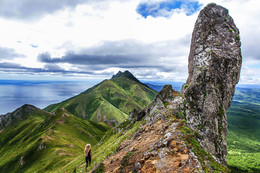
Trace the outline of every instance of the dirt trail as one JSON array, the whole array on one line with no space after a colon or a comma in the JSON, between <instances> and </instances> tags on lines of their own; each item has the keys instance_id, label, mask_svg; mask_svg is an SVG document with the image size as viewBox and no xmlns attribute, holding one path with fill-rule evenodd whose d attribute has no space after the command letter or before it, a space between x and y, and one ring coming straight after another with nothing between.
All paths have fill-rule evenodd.
<instances>
[{"instance_id":1,"label":"dirt trail","mask_svg":"<svg viewBox=\"0 0 260 173\"><path fill-rule=\"evenodd\" d=\"M182 137L182 133L178 130L179 122L175 122L161 120L152 125L147 124L142 127L133 137L128 140L124 141L117 149L117 153L113 155L108 158L103 162L105 166L105 172L112 172L116 173L125 172L137 172L141 171L143 173L157 172L158 173L165 172L169 173L186 172L193 172L197 169L199 169L198 165L200 165L197 160L195 155L188 149L183 141Z\"/></svg>"}]
</instances>

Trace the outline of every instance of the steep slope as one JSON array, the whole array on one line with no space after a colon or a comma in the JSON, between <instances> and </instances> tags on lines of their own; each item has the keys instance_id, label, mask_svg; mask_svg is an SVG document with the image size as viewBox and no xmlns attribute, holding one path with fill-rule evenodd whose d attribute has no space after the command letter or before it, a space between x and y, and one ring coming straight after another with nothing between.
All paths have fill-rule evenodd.
<instances>
[{"instance_id":1,"label":"steep slope","mask_svg":"<svg viewBox=\"0 0 260 173\"><path fill-rule=\"evenodd\" d=\"M105 126L77 117L68 112L64 109L58 109L54 115L29 105L25 105L15 111L14 113L18 113L24 117L23 119L13 122L2 130L0 134L0 172L49 172L62 170L63 166L72 162L76 159L80 159L84 160L84 156L82 154L86 143L90 143L93 145L97 144L104 134L109 128ZM31 114L27 115L29 109ZM21 110L20 112L16 111Z\"/></svg>"},{"instance_id":2,"label":"steep slope","mask_svg":"<svg viewBox=\"0 0 260 173\"><path fill-rule=\"evenodd\" d=\"M200 13L196 22L192 37L190 54L189 59L189 76L180 93L176 92L168 85L161 90L151 104L141 111L133 111L129 117L131 122L135 124L138 120L143 122L141 128L129 140L122 143L114 154L107 158L98 166L94 170L113 172L189 172L231 172L227 167L226 157L227 151L226 139L227 131L227 121L226 112L230 105L235 91L235 87L239 79L242 60L240 47L239 32L228 12L224 7L211 3L204 8ZM120 133L123 135L128 131Z\"/></svg>"},{"instance_id":3,"label":"steep slope","mask_svg":"<svg viewBox=\"0 0 260 173\"><path fill-rule=\"evenodd\" d=\"M216 161L214 157L203 148L198 141L200 137L199 133L190 129L190 127L182 113L177 109L184 109L177 107L181 105L176 103L182 100L178 92L173 90L170 85L166 85L157 95L154 101L150 105L140 112L133 112L130 118L130 124L126 125L121 125L112 131L120 131L113 135L109 134L110 138L102 140L96 148L98 153L101 149L103 153L108 153L103 158L105 160L93 168L92 172L112 172L116 173L127 172L169 172L173 173L184 172L230 172L228 168ZM101 161L103 156L94 155L94 163ZM141 112L144 118L139 121L137 120ZM78 167L77 171L82 171L82 168ZM111 157L106 156L111 154Z\"/></svg>"},{"instance_id":4,"label":"steep slope","mask_svg":"<svg viewBox=\"0 0 260 173\"><path fill-rule=\"evenodd\" d=\"M236 87L235 95L234 95L231 106L227 111L228 130L227 141L228 152L227 157L228 166L232 171L237 172L260 172L260 165L257 163L260 163L260 102L260 98L256 97L260 95L260 90L258 86L252 85L241 85ZM156 90L163 88L163 85L160 83L155 83L154 81L153 85L147 83L150 87Z\"/></svg>"},{"instance_id":5,"label":"steep slope","mask_svg":"<svg viewBox=\"0 0 260 173\"><path fill-rule=\"evenodd\" d=\"M132 75L128 70L124 72L118 72L118 74L114 75L111 80L105 80L99 84L74 97L57 104L51 105L44 109L49 112L53 112L57 109L62 107L75 115L89 119L96 122L106 122L107 124L114 125L128 118L128 113L134 109L140 110L152 101L154 97L157 92L146 85L142 83Z\"/></svg>"},{"instance_id":6,"label":"steep slope","mask_svg":"<svg viewBox=\"0 0 260 173\"><path fill-rule=\"evenodd\" d=\"M260 172L260 165L257 163L260 163L260 102L260 98L256 97L260 95L260 90L258 86L252 85L241 85L236 87L235 95L234 95L231 106L227 111L228 130L227 141L228 152L227 157L228 166L232 171L237 172ZM150 87L156 90L163 88L163 85L160 83L153 83L153 85L147 83Z\"/></svg>"}]
</instances>

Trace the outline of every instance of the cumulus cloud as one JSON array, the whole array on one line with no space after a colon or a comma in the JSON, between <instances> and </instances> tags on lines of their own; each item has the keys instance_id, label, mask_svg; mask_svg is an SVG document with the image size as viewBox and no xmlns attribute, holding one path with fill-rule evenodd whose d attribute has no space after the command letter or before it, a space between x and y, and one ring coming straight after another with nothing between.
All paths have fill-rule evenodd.
<instances>
[{"instance_id":1,"label":"cumulus cloud","mask_svg":"<svg viewBox=\"0 0 260 173\"><path fill-rule=\"evenodd\" d=\"M10 48L0 47L0 60L7 59L12 59L17 57L21 57L24 55L17 54L14 49Z\"/></svg>"}]
</instances>

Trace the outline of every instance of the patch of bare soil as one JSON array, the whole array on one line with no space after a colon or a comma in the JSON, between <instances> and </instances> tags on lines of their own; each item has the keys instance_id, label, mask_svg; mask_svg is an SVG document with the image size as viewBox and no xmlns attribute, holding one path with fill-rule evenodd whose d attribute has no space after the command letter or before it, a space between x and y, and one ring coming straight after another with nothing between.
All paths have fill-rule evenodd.
<instances>
[{"instance_id":1,"label":"patch of bare soil","mask_svg":"<svg viewBox=\"0 0 260 173\"><path fill-rule=\"evenodd\" d=\"M161 120L151 125L147 124L142 127L138 132L134 134L132 138L121 143L121 144L117 149L117 153L116 153L108 158L103 162L105 166L105 172L121 173L128 172L135 172L150 173L150 172L163 173L197 172L201 167L194 154L188 149L186 145L183 141L182 133L176 129L180 122L175 122Z\"/></svg>"}]
</instances>

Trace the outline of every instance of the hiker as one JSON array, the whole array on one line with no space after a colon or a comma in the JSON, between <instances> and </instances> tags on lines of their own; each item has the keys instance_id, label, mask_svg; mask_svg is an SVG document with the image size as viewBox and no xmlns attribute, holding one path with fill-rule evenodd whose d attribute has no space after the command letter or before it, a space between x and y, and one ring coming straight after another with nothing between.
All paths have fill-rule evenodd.
<instances>
[{"instance_id":1,"label":"hiker","mask_svg":"<svg viewBox=\"0 0 260 173\"><path fill-rule=\"evenodd\" d=\"M91 150L91 145L89 144L88 143L85 147L84 153L86 157L86 169L88 166L89 165L91 164L91 159L92 155Z\"/></svg>"}]
</instances>

